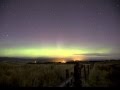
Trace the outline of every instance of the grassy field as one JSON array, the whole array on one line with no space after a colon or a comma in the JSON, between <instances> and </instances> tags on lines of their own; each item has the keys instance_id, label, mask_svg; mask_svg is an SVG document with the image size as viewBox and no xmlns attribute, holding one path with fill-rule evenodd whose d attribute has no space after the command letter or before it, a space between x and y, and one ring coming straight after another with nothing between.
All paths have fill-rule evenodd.
<instances>
[{"instance_id":1,"label":"grassy field","mask_svg":"<svg viewBox=\"0 0 120 90\"><path fill-rule=\"evenodd\" d=\"M60 83L64 81L66 77L65 76L65 70L68 69L72 72L73 72L73 64L27 64L11 63L0 63L0 86L20 87L51 87L59 85Z\"/></svg>"},{"instance_id":2,"label":"grassy field","mask_svg":"<svg viewBox=\"0 0 120 90\"><path fill-rule=\"evenodd\" d=\"M74 72L74 64L59 64L61 63L55 64L57 63L51 64L32 64L14 63L2 63L1 61L0 66L0 86L21 87L54 87L59 85L64 81L66 80L66 70L67 68L70 72ZM81 70L82 74L83 86L88 87L116 87L120 86L120 61L104 61L100 62L84 62L83 64L87 63L88 64L92 65L92 67L90 70L89 75L86 71L87 78L85 82L83 69Z\"/></svg>"},{"instance_id":3,"label":"grassy field","mask_svg":"<svg viewBox=\"0 0 120 90\"><path fill-rule=\"evenodd\" d=\"M90 87L119 87L120 85L120 61L113 61L111 62L105 62L95 63L93 68L90 73L87 81L88 82Z\"/></svg>"}]
</instances>

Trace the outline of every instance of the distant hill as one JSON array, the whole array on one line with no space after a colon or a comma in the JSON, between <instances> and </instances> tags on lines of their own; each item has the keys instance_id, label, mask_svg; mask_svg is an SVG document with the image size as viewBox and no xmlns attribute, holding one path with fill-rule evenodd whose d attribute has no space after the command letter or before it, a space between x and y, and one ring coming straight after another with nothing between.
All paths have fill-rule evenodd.
<instances>
[{"instance_id":1,"label":"distant hill","mask_svg":"<svg viewBox=\"0 0 120 90\"><path fill-rule=\"evenodd\" d=\"M46 63L46 62L54 62L54 59L58 59L59 58L39 57L39 58L17 58L17 57L0 57L0 62L15 62L15 63L34 63L35 60L37 61L37 63ZM85 60L85 61L82 61L82 62L100 62L100 61L115 61L116 59L106 60L105 58L104 60L96 60L95 58L94 60ZM74 61L72 60L68 60L67 63L74 63ZM120 59L117 59L120 60ZM81 61L80 62L81 62Z\"/></svg>"},{"instance_id":2,"label":"distant hill","mask_svg":"<svg viewBox=\"0 0 120 90\"><path fill-rule=\"evenodd\" d=\"M37 63L51 62L53 62L53 60L54 58L41 57L39 58L24 58L10 57L0 57L0 62L16 62L20 63L18 62L23 63L33 63L36 59Z\"/></svg>"}]
</instances>

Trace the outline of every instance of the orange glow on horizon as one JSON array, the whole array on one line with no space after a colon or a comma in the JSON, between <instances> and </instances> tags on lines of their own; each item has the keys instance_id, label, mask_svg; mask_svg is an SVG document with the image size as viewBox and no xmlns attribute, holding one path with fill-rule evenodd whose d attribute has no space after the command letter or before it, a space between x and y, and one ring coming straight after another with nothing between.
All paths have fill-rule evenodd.
<instances>
[{"instance_id":1,"label":"orange glow on horizon","mask_svg":"<svg viewBox=\"0 0 120 90\"><path fill-rule=\"evenodd\" d=\"M62 61L60 62L62 63L66 63L66 61L64 60Z\"/></svg>"},{"instance_id":2,"label":"orange glow on horizon","mask_svg":"<svg viewBox=\"0 0 120 90\"><path fill-rule=\"evenodd\" d=\"M53 60L55 62L57 62L66 63L66 59L64 58L58 58Z\"/></svg>"},{"instance_id":3,"label":"orange glow on horizon","mask_svg":"<svg viewBox=\"0 0 120 90\"><path fill-rule=\"evenodd\" d=\"M53 62L56 62L65 63L70 60L77 61L83 61L87 58L86 57L85 55L74 55L68 58L64 57L60 57L53 59Z\"/></svg>"},{"instance_id":4,"label":"orange glow on horizon","mask_svg":"<svg viewBox=\"0 0 120 90\"><path fill-rule=\"evenodd\" d=\"M84 61L86 57L83 55L76 55L72 56L73 61Z\"/></svg>"}]
</instances>

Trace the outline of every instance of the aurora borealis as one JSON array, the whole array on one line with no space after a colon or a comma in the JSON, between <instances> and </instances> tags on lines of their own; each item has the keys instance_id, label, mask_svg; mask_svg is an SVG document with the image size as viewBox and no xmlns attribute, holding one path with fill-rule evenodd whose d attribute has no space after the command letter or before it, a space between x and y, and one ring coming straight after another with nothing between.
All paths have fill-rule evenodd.
<instances>
[{"instance_id":1,"label":"aurora borealis","mask_svg":"<svg viewBox=\"0 0 120 90\"><path fill-rule=\"evenodd\" d=\"M64 57L66 58L71 57L75 55L82 55L86 58L102 58L100 57L109 58L120 58L120 1L118 0L1 0L0 3L0 56L3 57Z\"/></svg>"},{"instance_id":2,"label":"aurora borealis","mask_svg":"<svg viewBox=\"0 0 120 90\"><path fill-rule=\"evenodd\" d=\"M0 52L2 56L6 56L15 57L13 56L19 57L23 57L27 56L28 57L41 57L39 56L46 57L68 57L72 56L76 54L81 54L96 53L109 53L109 50L105 49L107 50L104 49L104 50L99 49L101 50L92 50L78 49L70 49L64 48L58 49L60 48L56 49L58 48L49 48L46 47L42 48L18 48L14 49L16 48L8 49L4 49L0 51L2 52Z\"/></svg>"}]
</instances>

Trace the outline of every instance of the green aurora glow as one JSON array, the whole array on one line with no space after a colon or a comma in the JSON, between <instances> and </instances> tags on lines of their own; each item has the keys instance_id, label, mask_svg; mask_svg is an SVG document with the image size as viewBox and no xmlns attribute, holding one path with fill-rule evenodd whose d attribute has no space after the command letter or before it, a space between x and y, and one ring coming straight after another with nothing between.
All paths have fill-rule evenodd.
<instances>
[{"instance_id":1,"label":"green aurora glow","mask_svg":"<svg viewBox=\"0 0 120 90\"><path fill-rule=\"evenodd\" d=\"M31 47L25 48L26 47L22 48L21 47L19 48L4 48L0 49L0 56L9 57L69 57L76 54L86 54L95 53L108 54L110 53L110 49L105 48L99 49L87 49L83 48L85 49L81 48L60 48L50 47L34 48L35 47L29 48Z\"/></svg>"}]
</instances>

